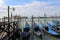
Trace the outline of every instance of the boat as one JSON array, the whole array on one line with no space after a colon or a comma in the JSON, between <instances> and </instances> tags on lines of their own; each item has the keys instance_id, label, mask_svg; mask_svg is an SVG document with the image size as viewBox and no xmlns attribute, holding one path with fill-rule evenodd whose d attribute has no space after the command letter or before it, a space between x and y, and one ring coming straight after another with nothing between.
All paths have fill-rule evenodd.
<instances>
[{"instance_id":1,"label":"boat","mask_svg":"<svg viewBox=\"0 0 60 40\"><path fill-rule=\"evenodd\" d=\"M50 23L47 23L48 26L53 30L59 33L60 33L60 25L56 25L56 22L54 22L52 26Z\"/></svg>"},{"instance_id":2,"label":"boat","mask_svg":"<svg viewBox=\"0 0 60 40\"><path fill-rule=\"evenodd\" d=\"M34 34L39 37L42 38L42 34L41 30L38 25L34 22L33 27L34 25Z\"/></svg>"},{"instance_id":3,"label":"boat","mask_svg":"<svg viewBox=\"0 0 60 40\"><path fill-rule=\"evenodd\" d=\"M59 38L60 36L60 34L55 31L51 29L52 28L48 26L43 24L44 23L40 22L40 25L43 25L41 27L44 32L55 37Z\"/></svg>"},{"instance_id":4,"label":"boat","mask_svg":"<svg viewBox=\"0 0 60 40\"><path fill-rule=\"evenodd\" d=\"M53 21L55 20L52 21L53 25L57 26L55 25L60 25L60 22L58 21Z\"/></svg>"},{"instance_id":5,"label":"boat","mask_svg":"<svg viewBox=\"0 0 60 40\"><path fill-rule=\"evenodd\" d=\"M25 28L23 28L22 36L22 40L29 40L30 38L30 26L26 21Z\"/></svg>"},{"instance_id":6,"label":"boat","mask_svg":"<svg viewBox=\"0 0 60 40\"><path fill-rule=\"evenodd\" d=\"M56 26L51 24L47 22L47 26L49 27L53 30L55 30Z\"/></svg>"}]
</instances>

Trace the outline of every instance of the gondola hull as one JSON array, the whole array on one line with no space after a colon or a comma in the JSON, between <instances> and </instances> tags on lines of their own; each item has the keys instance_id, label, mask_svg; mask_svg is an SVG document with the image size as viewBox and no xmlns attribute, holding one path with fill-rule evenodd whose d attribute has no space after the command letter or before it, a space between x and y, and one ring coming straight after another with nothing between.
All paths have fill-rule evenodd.
<instances>
[{"instance_id":1,"label":"gondola hull","mask_svg":"<svg viewBox=\"0 0 60 40\"><path fill-rule=\"evenodd\" d=\"M40 32L35 32L34 30L34 35L40 38L42 38L42 32L38 31Z\"/></svg>"},{"instance_id":2,"label":"gondola hull","mask_svg":"<svg viewBox=\"0 0 60 40\"><path fill-rule=\"evenodd\" d=\"M44 33L48 34L55 37L60 38L60 34L57 34L57 35L49 33L47 30L46 31L44 27L43 29L42 29Z\"/></svg>"},{"instance_id":3,"label":"gondola hull","mask_svg":"<svg viewBox=\"0 0 60 40\"><path fill-rule=\"evenodd\" d=\"M52 29L55 31L60 34L60 30L58 30Z\"/></svg>"},{"instance_id":4,"label":"gondola hull","mask_svg":"<svg viewBox=\"0 0 60 40\"><path fill-rule=\"evenodd\" d=\"M40 38L42 38L42 33L40 27L34 22L33 26L34 28L34 35L35 35Z\"/></svg>"},{"instance_id":5,"label":"gondola hull","mask_svg":"<svg viewBox=\"0 0 60 40\"><path fill-rule=\"evenodd\" d=\"M49 26L45 26L41 21L41 26L44 33L51 35L55 37L60 38L60 34L57 32L53 30L52 31L50 24Z\"/></svg>"},{"instance_id":6,"label":"gondola hull","mask_svg":"<svg viewBox=\"0 0 60 40\"><path fill-rule=\"evenodd\" d=\"M49 23L46 24L53 30L60 34L60 28L57 26L52 25Z\"/></svg>"}]
</instances>

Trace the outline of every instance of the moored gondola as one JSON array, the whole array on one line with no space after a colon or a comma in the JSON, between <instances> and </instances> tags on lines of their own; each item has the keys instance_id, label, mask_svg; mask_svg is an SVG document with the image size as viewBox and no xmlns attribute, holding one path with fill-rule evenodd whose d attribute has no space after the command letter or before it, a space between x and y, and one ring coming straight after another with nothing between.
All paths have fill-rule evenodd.
<instances>
[{"instance_id":1,"label":"moored gondola","mask_svg":"<svg viewBox=\"0 0 60 40\"><path fill-rule=\"evenodd\" d=\"M42 38L42 34L41 30L38 25L34 22L33 27L34 25L34 34L39 37Z\"/></svg>"},{"instance_id":2,"label":"moored gondola","mask_svg":"<svg viewBox=\"0 0 60 40\"><path fill-rule=\"evenodd\" d=\"M30 26L26 21L25 28L23 28L22 36L22 40L29 40L30 38Z\"/></svg>"},{"instance_id":3,"label":"moored gondola","mask_svg":"<svg viewBox=\"0 0 60 40\"><path fill-rule=\"evenodd\" d=\"M59 33L60 33L60 25L52 25L49 23L46 24L53 30Z\"/></svg>"},{"instance_id":4,"label":"moored gondola","mask_svg":"<svg viewBox=\"0 0 60 40\"><path fill-rule=\"evenodd\" d=\"M41 26L43 31L48 34L58 38L60 38L60 34L57 32L53 30L49 27L46 25L45 25L41 22L40 21L40 25L43 25Z\"/></svg>"}]
</instances>

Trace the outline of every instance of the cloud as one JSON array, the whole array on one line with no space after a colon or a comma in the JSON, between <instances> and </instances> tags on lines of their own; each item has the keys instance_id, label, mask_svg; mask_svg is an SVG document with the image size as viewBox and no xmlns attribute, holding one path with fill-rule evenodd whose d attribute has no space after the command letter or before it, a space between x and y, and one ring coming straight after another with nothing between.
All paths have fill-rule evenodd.
<instances>
[{"instance_id":1,"label":"cloud","mask_svg":"<svg viewBox=\"0 0 60 40\"><path fill-rule=\"evenodd\" d=\"M5 2L4 4L5 0L0 0L0 18L5 17L3 16L7 16L7 6L4 6Z\"/></svg>"},{"instance_id":2,"label":"cloud","mask_svg":"<svg viewBox=\"0 0 60 40\"><path fill-rule=\"evenodd\" d=\"M20 5L24 5L26 3L30 3L35 1L37 0L5 0L5 5L9 5L11 6L15 5L13 6Z\"/></svg>"},{"instance_id":3,"label":"cloud","mask_svg":"<svg viewBox=\"0 0 60 40\"><path fill-rule=\"evenodd\" d=\"M55 12L58 16L60 16L59 12L60 13L59 9L60 11L60 6L54 6L50 4L54 4L53 3L52 1L48 2L50 1L46 2L42 1L43 2L37 1L35 1L31 3L26 4L28 3L26 3L23 5L10 6L10 9L11 12L10 11L10 15L11 13L14 15L26 16L31 17L32 15L37 16L44 16L44 13L48 14L46 15L49 16L55 16ZM2 15L1 16L3 15L3 16L7 16L7 12L7 10L6 11L2 12L1 11ZM11 10L11 8L13 8L14 6L15 10L16 11L12 11ZM3 14L5 13L6 13L6 15ZM7 7L6 5L6 9L7 9Z\"/></svg>"},{"instance_id":4,"label":"cloud","mask_svg":"<svg viewBox=\"0 0 60 40\"><path fill-rule=\"evenodd\" d=\"M60 6L60 0L50 0L52 3L52 5L59 6Z\"/></svg>"},{"instance_id":5,"label":"cloud","mask_svg":"<svg viewBox=\"0 0 60 40\"><path fill-rule=\"evenodd\" d=\"M46 12L47 16L56 16L55 15L56 12L58 16L60 12L60 10L59 12L60 8L59 8L60 6L55 6L51 6L52 2L42 2L36 1L29 4L21 5L20 4L18 8L16 5L15 9L16 7L16 10L14 14L18 14L19 16L19 14L25 16L33 16L31 15L38 16L44 16L44 12L45 14ZM49 7L49 5L50 5L50 6ZM53 14L54 15L52 15L52 14Z\"/></svg>"},{"instance_id":6,"label":"cloud","mask_svg":"<svg viewBox=\"0 0 60 40\"><path fill-rule=\"evenodd\" d=\"M5 6L5 0L0 0L0 12L2 10L6 10L7 6Z\"/></svg>"},{"instance_id":7,"label":"cloud","mask_svg":"<svg viewBox=\"0 0 60 40\"><path fill-rule=\"evenodd\" d=\"M4 3L4 0L0 0L0 5L1 7Z\"/></svg>"}]
</instances>

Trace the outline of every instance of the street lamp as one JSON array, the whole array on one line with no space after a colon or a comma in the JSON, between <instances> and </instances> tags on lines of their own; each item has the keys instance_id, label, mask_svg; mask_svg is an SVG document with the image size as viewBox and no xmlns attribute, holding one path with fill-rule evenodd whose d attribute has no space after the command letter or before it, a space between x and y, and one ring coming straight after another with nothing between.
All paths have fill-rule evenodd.
<instances>
[{"instance_id":1,"label":"street lamp","mask_svg":"<svg viewBox=\"0 0 60 40\"><path fill-rule=\"evenodd\" d=\"M15 12L15 8L14 7L10 8L12 9L11 12L11 23L12 21L12 14L14 10Z\"/></svg>"},{"instance_id":2,"label":"street lamp","mask_svg":"<svg viewBox=\"0 0 60 40\"><path fill-rule=\"evenodd\" d=\"M9 25L10 19L9 15L10 13L10 9L9 11L10 7L9 5L8 8L8 38L10 34L10 23ZM13 12L15 10L13 7Z\"/></svg>"}]
</instances>

